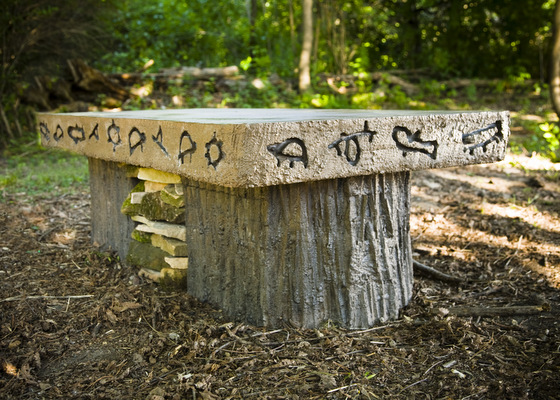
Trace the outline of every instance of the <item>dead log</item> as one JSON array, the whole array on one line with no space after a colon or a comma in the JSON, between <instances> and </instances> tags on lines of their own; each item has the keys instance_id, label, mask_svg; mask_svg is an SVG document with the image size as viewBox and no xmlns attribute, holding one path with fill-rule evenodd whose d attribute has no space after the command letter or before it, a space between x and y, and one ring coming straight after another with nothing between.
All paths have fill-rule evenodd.
<instances>
[{"instance_id":1,"label":"dead log","mask_svg":"<svg viewBox=\"0 0 560 400\"><path fill-rule=\"evenodd\" d=\"M122 101L130 97L129 92L117 83L107 77L100 71L87 65L83 60L76 59L67 61L68 65L73 77L75 85L81 89L88 92L103 93L113 96L117 99Z\"/></svg>"},{"instance_id":2,"label":"dead log","mask_svg":"<svg viewBox=\"0 0 560 400\"><path fill-rule=\"evenodd\" d=\"M125 85L131 85L142 82L146 79L150 79L160 85L165 84L171 81L176 80L191 79L206 80L214 78L219 79L231 79L240 78L239 73L239 68L236 66L228 66L226 67L209 68L187 67L181 67L161 69L159 72L147 74L140 72L107 74L108 78L118 81Z\"/></svg>"},{"instance_id":3,"label":"dead log","mask_svg":"<svg viewBox=\"0 0 560 400\"><path fill-rule=\"evenodd\" d=\"M491 88L503 83L505 81L502 79L457 79L453 80L447 80L439 82L449 89L461 89L466 87L473 86L479 88ZM537 82L534 80L524 80L522 85L531 85ZM513 85L516 86L515 82ZM516 85L521 85L520 83Z\"/></svg>"},{"instance_id":4,"label":"dead log","mask_svg":"<svg viewBox=\"0 0 560 400\"><path fill-rule=\"evenodd\" d=\"M396 86L400 86L403 91L409 96L417 95L420 89L414 84L408 82L401 78L391 74L380 72L370 73L370 79L378 81L385 81L391 84Z\"/></svg>"},{"instance_id":5,"label":"dead log","mask_svg":"<svg viewBox=\"0 0 560 400\"><path fill-rule=\"evenodd\" d=\"M331 89L340 94L345 94L352 93L356 89L345 87L340 87L336 86L336 82L345 82L352 83L358 79L369 79L373 81L384 81L394 86L398 86L409 96L413 96L419 93L419 89L416 85L405 80L399 77L386 72L376 72L372 73L362 73L357 76L351 75L322 75Z\"/></svg>"},{"instance_id":6,"label":"dead log","mask_svg":"<svg viewBox=\"0 0 560 400\"><path fill-rule=\"evenodd\" d=\"M457 79L455 80L450 80L442 81L441 84L445 85L446 88L451 89L459 89L471 86L482 87L488 87L497 85L501 81L497 79Z\"/></svg>"},{"instance_id":7,"label":"dead log","mask_svg":"<svg viewBox=\"0 0 560 400\"><path fill-rule=\"evenodd\" d=\"M173 68L167 69L161 69L160 74L168 75L187 76L199 79L220 78L231 77L239 74L239 68L235 65L233 66L210 68L186 67Z\"/></svg>"}]
</instances>

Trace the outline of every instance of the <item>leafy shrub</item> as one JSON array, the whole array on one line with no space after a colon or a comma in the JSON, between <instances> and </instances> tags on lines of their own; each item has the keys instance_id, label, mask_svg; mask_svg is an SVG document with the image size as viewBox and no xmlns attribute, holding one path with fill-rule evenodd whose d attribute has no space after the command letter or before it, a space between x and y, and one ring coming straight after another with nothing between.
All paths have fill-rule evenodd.
<instances>
[{"instance_id":1,"label":"leafy shrub","mask_svg":"<svg viewBox=\"0 0 560 400\"><path fill-rule=\"evenodd\" d=\"M560 128L557 123L545 122L547 123L539 124L539 128L540 132L536 133L541 135L544 140L543 150L545 155L549 157L553 162L560 162Z\"/></svg>"}]
</instances>

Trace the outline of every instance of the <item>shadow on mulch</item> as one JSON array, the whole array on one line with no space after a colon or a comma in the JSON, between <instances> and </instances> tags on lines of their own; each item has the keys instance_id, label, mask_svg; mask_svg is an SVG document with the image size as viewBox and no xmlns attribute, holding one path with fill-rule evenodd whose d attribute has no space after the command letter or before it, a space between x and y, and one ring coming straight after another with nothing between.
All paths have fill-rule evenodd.
<instances>
[{"instance_id":1,"label":"shadow on mulch","mask_svg":"<svg viewBox=\"0 0 560 400\"><path fill-rule=\"evenodd\" d=\"M344 399L416 399L420 398L489 399L557 399L560 385L560 332L559 321L560 289L560 230L558 181L550 180L539 171L509 175L498 169L476 167L414 174L412 225L413 245L419 261L463 279L457 286L416 276L413 300L398 320L364 331L348 331L328 322L319 330L299 330L292 327L270 330L229 321L219 311L180 292L170 292L137 276L137 271L123 264L111 254L98 252L89 243L89 200L87 194L63 197L32 205L14 197L0 207L0 397L8 399L66 398L87 399ZM481 308L504 311L526 306L508 316L480 315ZM535 175L545 183L542 187L527 186L524 182ZM512 181L510 186L497 184L498 178ZM459 307L466 316L453 315Z\"/></svg>"}]
</instances>

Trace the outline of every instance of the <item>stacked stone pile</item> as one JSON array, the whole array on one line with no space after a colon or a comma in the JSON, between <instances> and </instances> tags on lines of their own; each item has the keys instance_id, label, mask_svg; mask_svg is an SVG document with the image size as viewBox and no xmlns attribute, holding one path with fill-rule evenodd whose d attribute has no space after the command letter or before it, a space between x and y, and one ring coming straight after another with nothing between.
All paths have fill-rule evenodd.
<instances>
[{"instance_id":1,"label":"stacked stone pile","mask_svg":"<svg viewBox=\"0 0 560 400\"><path fill-rule=\"evenodd\" d=\"M130 168L129 176L136 178L140 181L133 189L121 207L121 212L127 215L138 224L131 235L133 240L130 245L127 257L127 263L140 267L140 274L156 281L164 281L181 286L186 285L186 277L188 265L185 220L185 202L181 178L177 175L148 168Z\"/></svg>"}]
</instances>

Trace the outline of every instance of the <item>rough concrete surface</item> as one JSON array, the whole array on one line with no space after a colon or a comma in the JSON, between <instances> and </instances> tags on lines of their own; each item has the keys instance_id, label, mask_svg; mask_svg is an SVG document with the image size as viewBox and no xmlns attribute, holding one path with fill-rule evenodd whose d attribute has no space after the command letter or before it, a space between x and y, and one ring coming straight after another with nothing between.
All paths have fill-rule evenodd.
<instances>
[{"instance_id":1,"label":"rough concrete surface","mask_svg":"<svg viewBox=\"0 0 560 400\"><path fill-rule=\"evenodd\" d=\"M193 181L185 182L187 242L189 247L188 292L197 298L215 305L230 317L259 325L277 327L287 323L298 327L317 328L329 321L351 328L364 328L398 316L399 311L412 297L412 258L409 224L410 200L409 172L395 173L248 189L226 188Z\"/></svg>"},{"instance_id":2,"label":"rough concrete surface","mask_svg":"<svg viewBox=\"0 0 560 400\"><path fill-rule=\"evenodd\" d=\"M90 187L91 195L91 209L92 241L104 250L113 250L117 251L121 259L125 259L128 252L130 241L130 236L136 225L125 215L121 213L121 205L135 186L137 181L126 176L126 171L119 167L116 163L90 158L89 163Z\"/></svg>"},{"instance_id":3,"label":"rough concrete surface","mask_svg":"<svg viewBox=\"0 0 560 400\"><path fill-rule=\"evenodd\" d=\"M181 110L152 110L104 113L40 114L38 118L42 141L45 146L64 148L95 158L152 168L177 174L191 179L228 187L254 187L393 172L492 162L503 159L509 135L509 116L507 112L399 111L353 110L239 109L185 109Z\"/></svg>"}]
</instances>

